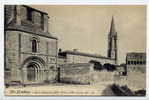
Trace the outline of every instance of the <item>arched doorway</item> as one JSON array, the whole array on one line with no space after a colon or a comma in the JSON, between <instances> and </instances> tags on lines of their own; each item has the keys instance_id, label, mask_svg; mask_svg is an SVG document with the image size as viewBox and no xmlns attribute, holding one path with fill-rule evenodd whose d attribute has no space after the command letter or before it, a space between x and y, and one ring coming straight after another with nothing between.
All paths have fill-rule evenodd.
<instances>
[{"instance_id":1,"label":"arched doorway","mask_svg":"<svg viewBox=\"0 0 149 100\"><path fill-rule=\"evenodd\" d=\"M46 73L45 72L46 68L45 67L45 63L41 58L37 57L33 56L35 57L30 57L25 60L23 64L22 73L22 83L25 84L30 84L43 82L46 78Z\"/></svg>"},{"instance_id":2,"label":"arched doorway","mask_svg":"<svg viewBox=\"0 0 149 100\"><path fill-rule=\"evenodd\" d=\"M35 81L36 77L36 72L35 65L33 64L29 64L31 65L27 66L27 80L30 81Z\"/></svg>"}]
</instances>

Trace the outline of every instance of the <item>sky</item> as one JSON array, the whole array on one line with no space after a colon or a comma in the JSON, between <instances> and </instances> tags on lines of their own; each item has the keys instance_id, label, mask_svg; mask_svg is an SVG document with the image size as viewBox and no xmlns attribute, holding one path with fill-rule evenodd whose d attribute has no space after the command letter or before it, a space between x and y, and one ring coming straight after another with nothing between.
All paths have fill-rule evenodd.
<instances>
[{"instance_id":1,"label":"sky","mask_svg":"<svg viewBox=\"0 0 149 100\"><path fill-rule=\"evenodd\" d=\"M89 53L94 54L99 54L105 56L107 56L108 41L108 33L109 33L112 16L114 16L115 26L117 32L118 38L118 60L119 64L124 63L125 63L126 54L129 52L145 52L146 50L146 6L142 5L33 5L31 6L40 10L48 13L49 17L49 32L53 35L58 37L58 47L63 49L61 50L71 50L76 49L81 52Z\"/></svg>"}]
</instances>

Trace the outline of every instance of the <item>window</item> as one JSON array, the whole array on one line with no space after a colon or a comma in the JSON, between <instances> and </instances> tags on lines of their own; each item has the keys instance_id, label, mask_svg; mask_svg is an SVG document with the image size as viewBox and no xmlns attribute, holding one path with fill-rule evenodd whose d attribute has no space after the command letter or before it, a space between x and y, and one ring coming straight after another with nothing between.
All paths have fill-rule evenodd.
<instances>
[{"instance_id":1,"label":"window","mask_svg":"<svg viewBox=\"0 0 149 100\"><path fill-rule=\"evenodd\" d=\"M27 20L32 21L32 14L33 10L31 8L27 8Z\"/></svg>"},{"instance_id":2,"label":"window","mask_svg":"<svg viewBox=\"0 0 149 100\"><path fill-rule=\"evenodd\" d=\"M142 64L142 61L140 61L140 64Z\"/></svg>"},{"instance_id":3,"label":"window","mask_svg":"<svg viewBox=\"0 0 149 100\"><path fill-rule=\"evenodd\" d=\"M34 38L32 41L32 52L37 52L37 42Z\"/></svg>"},{"instance_id":4,"label":"window","mask_svg":"<svg viewBox=\"0 0 149 100\"><path fill-rule=\"evenodd\" d=\"M134 61L131 61L131 64L134 64Z\"/></svg>"},{"instance_id":5,"label":"window","mask_svg":"<svg viewBox=\"0 0 149 100\"><path fill-rule=\"evenodd\" d=\"M139 64L139 61L137 61L137 64Z\"/></svg>"},{"instance_id":6,"label":"window","mask_svg":"<svg viewBox=\"0 0 149 100\"><path fill-rule=\"evenodd\" d=\"M136 61L134 61L135 66L136 65Z\"/></svg>"},{"instance_id":7,"label":"window","mask_svg":"<svg viewBox=\"0 0 149 100\"><path fill-rule=\"evenodd\" d=\"M41 14L41 29L44 30L44 16L45 15Z\"/></svg>"},{"instance_id":8,"label":"window","mask_svg":"<svg viewBox=\"0 0 149 100\"><path fill-rule=\"evenodd\" d=\"M128 61L128 64L130 64L130 61Z\"/></svg>"}]
</instances>

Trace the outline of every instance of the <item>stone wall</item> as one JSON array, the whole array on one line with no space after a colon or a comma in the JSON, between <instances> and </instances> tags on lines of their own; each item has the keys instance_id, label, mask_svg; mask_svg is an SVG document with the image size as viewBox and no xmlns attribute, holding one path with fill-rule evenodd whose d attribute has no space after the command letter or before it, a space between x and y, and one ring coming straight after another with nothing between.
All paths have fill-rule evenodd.
<instances>
[{"instance_id":1,"label":"stone wall","mask_svg":"<svg viewBox=\"0 0 149 100\"><path fill-rule=\"evenodd\" d=\"M60 66L60 81L66 83L70 83L75 84L73 83L84 84L90 84L92 81L92 76L91 76L93 72L93 64L87 63L80 63L76 64L64 64Z\"/></svg>"},{"instance_id":2,"label":"stone wall","mask_svg":"<svg viewBox=\"0 0 149 100\"><path fill-rule=\"evenodd\" d=\"M79 55L67 54L66 64L67 62L68 64L71 63L88 63L92 60L94 60L99 61L102 65L106 63L114 64L115 63L114 60L112 60L104 58L97 58L93 57L83 56Z\"/></svg>"},{"instance_id":3,"label":"stone wall","mask_svg":"<svg viewBox=\"0 0 149 100\"><path fill-rule=\"evenodd\" d=\"M48 15L47 15L44 13L42 13L36 10L32 10L31 14L32 12L31 16L32 14L31 18L32 16L31 20L32 18L31 23L32 23L36 26L40 28L45 32L48 32ZM27 12L29 11L26 9L30 7L22 6L16 6L21 8L20 9L18 12L22 13L20 14L21 20L28 21L27 18Z\"/></svg>"},{"instance_id":4,"label":"stone wall","mask_svg":"<svg viewBox=\"0 0 149 100\"><path fill-rule=\"evenodd\" d=\"M146 69L145 65L143 66L144 65L139 66L141 65L127 65L127 74L126 76L122 76L117 74L115 76L115 83L121 85L121 86L124 85L122 86L127 85L130 89L134 90L133 91L142 89L146 89Z\"/></svg>"},{"instance_id":5,"label":"stone wall","mask_svg":"<svg viewBox=\"0 0 149 100\"><path fill-rule=\"evenodd\" d=\"M56 79L57 69L57 38L51 35L48 31L48 16L46 13L30 7L22 5L8 5L6 6L5 7L5 80L8 82L15 81L22 82L26 81L27 73L27 68L26 67L28 66L25 61L28 59L33 57L37 59L42 59L43 63L41 63L37 61L36 64L38 63L38 67L33 67L36 71L37 81L38 79L43 80L54 80ZM37 52L33 52L32 49L32 40L36 38L37 44ZM33 60L31 60L30 63L33 63ZM25 67L26 69L24 69L24 65ZM38 75L43 75L41 76Z\"/></svg>"},{"instance_id":6,"label":"stone wall","mask_svg":"<svg viewBox=\"0 0 149 100\"><path fill-rule=\"evenodd\" d=\"M11 22L9 21L13 19L11 18L14 18L14 12L15 6L14 5L8 6L10 5L5 5L5 25L7 25Z\"/></svg>"},{"instance_id":7,"label":"stone wall","mask_svg":"<svg viewBox=\"0 0 149 100\"><path fill-rule=\"evenodd\" d=\"M127 80L127 76L124 76L117 74L115 75L114 76L114 83L120 85L120 86L124 86L127 85L128 87L127 82L128 84Z\"/></svg>"},{"instance_id":8,"label":"stone wall","mask_svg":"<svg viewBox=\"0 0 149 100\"><path fill-rule=\"evenodd\" d=\"M127 79L127 83L130 88L134 90L145 89L146 89L146 65L142 66L136 65L138 66L132 65L131 66L127 66L127 72L128 70L127 75L128 73Z\"/></svg>"},{"instance_id":9,"label":"stone wall","mask_svg":"<svg viewBox=\"0 0 149 100\"><path fill-rule=\"evenodd\" d=\"M58 56L58 62L57 60L58 65L66 64L66 59L67 58Z\"/></svg>"},{"instance_id":10,"label":"stone wall","mask_svg":"<svg viewBox=\"0 0 149 100\"><path fill-rule=\"evenodd\" d=\"M22 81L21 70L21 69L23 66L24 61L28 58L32 56L36 56L39 57L45 61L46 65L45 64L46 69L44 70L48 70L48 75L45 74L45 79L50 79L48 80L54 79L56 78L56 74L57 72L56 68L57 58L57 40L44 37L23 32L17 31L6 31L5 36L6 38L5 43L6 53L5 58L6 56L5 63L5 68L9 70L5 73L8 73L5 75L10 75L10 77L6 76L5 80L14 81ZM37 53L34 53L33 54L31 44L32 46L31 39L33 37L37 37L39 40L38 44L38 48Z\"/></svg>"},{"instance_id":11,"label":"stone wall","mask_svg":"<svg viewBox=\"0 0 149 100\"><path fill-rule=\"evenodd\" d=\"M95 85L93 84L98 85L96 84L102 85L100 84L104 85L111 84L115 83L117 79L115 79L115 75L116 71L106 71L108 70L95 71L93 67L93 64L87 63L79 63L77 64L64 64L60 66L60 79L62 82L71 83L76 83L85 84L90 83L88 84Z\"/></svg>"},{"instance_id":12,"label":"stone wall","mask_svg":"<svg viewBox=\"0 0 149 100\"><path fill-rule=\"evenodd\" d=\"M18 79L19 73L18 73L19 71L19 67L18 69L19 63L18 64L19 60L19 53L18 55L19 49L19 43L18 34L19 33L15 32L11 34L11 32L9 32L7 33L6 31L5 36L5 68L7 69L7 73L6 75L10 75L9 80L12 81L12 80L17 81ZM5 76L7 78L4 80L8 80L6 79L9 77Z\"/></svg>"},{"instance_id":13,"label":"stone wall","mask_svg":"<svg viewBox=\"0 0 149 100\"><path fill-rule=\"evenodd\" d=\"M115 71L112 71L102 70L100 71L94 71L93 75L92 73L93 80L92 84L101 84L105 85L114 83L115 79L114 81Z\"/></svg>"}]
</instances>

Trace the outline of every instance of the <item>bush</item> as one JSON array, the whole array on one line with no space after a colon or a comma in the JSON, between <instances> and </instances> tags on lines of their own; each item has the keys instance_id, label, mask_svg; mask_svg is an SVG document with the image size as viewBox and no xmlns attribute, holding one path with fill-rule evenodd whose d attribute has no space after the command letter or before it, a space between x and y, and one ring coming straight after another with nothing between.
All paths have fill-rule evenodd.
<instances>
[{"instance_id":1,"label":"bush","mask_svg":"<svg viewBox=\"0 0 149 100\"><path fill-rule=\"evenodd\" d=\"M112 64L107 63L103 65L103 68L107 70L108 71L115 71L116 70L116 66Z\"/></svg>"},{"instance_id":2,"label":"bush","mask_svg":"<svg viewBox=\"0 0 149 100\"><path fill-rule=\"evenodd\" d=\"M97 61L93 60L92 60L89 62L94 64L94 70L100 71L98 70L103 70L103 67L101 63Z\"/></svg>"},{"instance_id":3,"label":"bush","mask_svg":"<svg viewBox=\"0 0 149 100\"><path fill-rule=\"evenodd\" d=\"M137 90L139 91L135 91L135 95L138 96L145 96L146 95L146 91L144 90Z\"/></svg>"}]
</instances>

